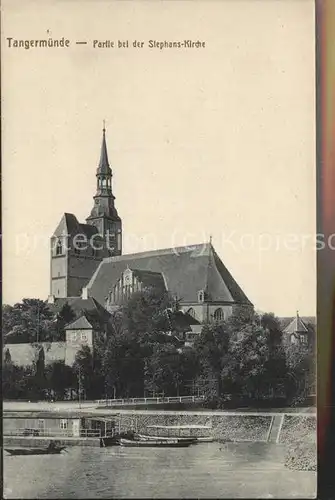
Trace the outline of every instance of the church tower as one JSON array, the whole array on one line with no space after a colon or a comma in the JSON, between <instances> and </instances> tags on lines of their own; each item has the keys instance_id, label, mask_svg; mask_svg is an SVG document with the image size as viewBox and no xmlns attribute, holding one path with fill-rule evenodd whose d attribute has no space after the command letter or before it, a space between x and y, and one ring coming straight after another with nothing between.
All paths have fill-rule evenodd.
<instances>
[{"instance_id":1,"label":"church tower","mask_svg":"<svg viewBox=\"0 0 335 500\"><path fill-rule=\"evenodd\" d=\"M72 213L65 213L62 218L51 238L50 296L56 298L76 297L81 295L83 289L92 277L98 266L103 259L110 256L121 255L122 247L122 223L115 207L115 198L112 192L112 172L109 166L104 126L99 165L96 172L97 185L94 200L94 205L89 216L86 220L86 224L80 223Z\"/></svg>"},{"instance_id":2,"label":"church tower","mask_svg":"<svg viewBox=\"0 0 335 500\"><path fill-rule=\"evenodd\" d=\"M105 132L104 126L102 141L100 159L96 174L97 184L97 190L94 199L94 205L89 216L86 220L87 224L95 226L98 230L98 232L103 238L107 245L107 250L109 250L109 255L121 255L122 251L122 223L115 207L115 198L112 192L112 171L109 164L107 150Z\"/></svg>"}]
</instances>

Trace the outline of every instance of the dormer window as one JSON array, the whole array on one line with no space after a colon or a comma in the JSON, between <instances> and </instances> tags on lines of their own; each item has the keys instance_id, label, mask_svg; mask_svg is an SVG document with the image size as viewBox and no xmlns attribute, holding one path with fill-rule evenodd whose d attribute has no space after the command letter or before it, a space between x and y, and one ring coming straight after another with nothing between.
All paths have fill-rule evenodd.
<instances>
[{"instance_id":1,"label":"dormer window","mask_svg":"<svg viewBox=\"0 0 335 500\"><path fill-rule=\"evenodd\" d=\"M198 301L199 303L203 303L205 299L205 294L203 290L200 290L198 293Z\"/></svg>"},{"instance_id":2,"label":"dormer window","mask_svg":"<svg viewBox=\"0 0 335 500\"><path fill-rule=\"evenodd\" d=\"M56 255L62 255L63 253L63 247L61 239L60 238L57 242L56 249Z\"/></svg>"}]
</instances>

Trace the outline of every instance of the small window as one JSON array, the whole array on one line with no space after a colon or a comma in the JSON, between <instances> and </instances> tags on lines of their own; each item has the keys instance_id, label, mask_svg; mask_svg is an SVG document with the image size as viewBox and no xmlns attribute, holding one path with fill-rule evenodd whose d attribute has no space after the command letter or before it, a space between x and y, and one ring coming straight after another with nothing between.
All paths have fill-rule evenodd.
<instances>
[{"instance_id":1,"label":"small window","mask_svg":"<svg viewBox=\"0 0 335 500\"><path fill-rule=\"evenodd\" d=\"M60 428L63 429L67 429L68 427L68 420L66 419L61 419L60 422Z\"/></svg>"},{"instance_id":2,"label":"small window","mask_svg":"<svg viewBox=\"0 0 335 500\"><path fill-rule=\"evenodd\" d=\"M45 425L45 420L43 419L39 419L38 422L38 428L40 429L44 429Z\"/></svg>"},{"instance_id":3,"label":"small window","mask_svg":"<svg viewBox=\"0 0 335 500\"><path fill-rule=\"evenodd\" d=\"M214 311L214 320L217 321L223 321L224 319L224 314L222 308L219 308Z\"/></svg>"},{"instance_id":4,"label":"small window","mask_svg":"<svg viewBox=\"0 0 335 500\"><path fill-rule=\"evenodd\" d=\"M77 339L77 332L72 332L71 336L71 340L74 341L78 340Z\"/></svg>"},{"instance_id":5,"label":"small window","mask_svg":"<svg viewBox=\"0 0 335 500\"><path fill-rule=\"evenodd\" d=\"M198 293L198 302L202 303L203 302L204 302L205 295L203 290L200 290Z\"/></svg>"},{"instance_id":6,"label":"small window","mask_svg":"<svg viewBox=\"0 0 335 500\"><path fill-rule=\"evenodd\" d=\"M56 250L56 255L62 255L63 253L63 248L62 241L60 239L57 241Z\"/></svg>"},{"instance_id":7,"label":"small window","mask_svg":"<svg viewBox=\"0 0 335 500\"><path fill-rule=\"evenodd\" d=\"M300 339L301 343L306 344L307 342L307 335L300 335Z\"/></svg>"},{"instance_id":8,"label":"small window","mask_svg":"<svg viewBox=\"0 0 335 500\"><path fill-rule=\"evenodd\" d=\"M82 332L81 335L81 340L83 341L87 341L88 339L87 334L84 332Z\"/></svg>"}]
</instances>

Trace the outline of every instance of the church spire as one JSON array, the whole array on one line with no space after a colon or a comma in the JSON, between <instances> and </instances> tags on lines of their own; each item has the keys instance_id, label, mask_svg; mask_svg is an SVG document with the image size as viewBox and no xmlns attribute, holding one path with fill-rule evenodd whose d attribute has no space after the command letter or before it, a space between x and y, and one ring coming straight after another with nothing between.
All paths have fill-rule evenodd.
<instances>
[{"instance_id":1,"label":"church spire","mask_svg":"<svg viewBox=\"0 0 335 500\"><path fill-rule=\"evenodd\" d=\"M104 122L103 129L103 133L99 165L96 172L97 188L94 198L94 205L89 216L86 220L87 224L93 225L98 228L99 233L103 235L108 235L109 240L113 240L112 249L112 254L121 254L121 247L122 227L121 220L116 209L114 202L115 198L112 191L112 172L109 166L105 133L106 133Z\"/></svg>"},{"instance_id":2,"label":"church spire","mask_svg":"<svg viewBox=\"0 0 335 500\"><path fill-rule=\"evenodd\" d=\"M106 131L105 126L105 119L103 122L103 135L101 149L99 165L97 171L97 176L98 174L107 175L111 175L111 170L109 165L107 149L105 134Z\"/></svg>"}]
</instances>

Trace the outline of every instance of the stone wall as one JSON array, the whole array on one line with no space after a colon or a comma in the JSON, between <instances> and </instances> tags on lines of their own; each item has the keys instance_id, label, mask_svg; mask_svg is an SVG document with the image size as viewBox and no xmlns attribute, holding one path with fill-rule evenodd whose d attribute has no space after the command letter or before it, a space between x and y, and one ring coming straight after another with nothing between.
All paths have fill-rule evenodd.
<instances>
[{"instance_id":1,"label":"stone wall","mask_svg":"<svg viewBox=\"0 0 335 500\"><path fill-rule=\"evenodd\" d=\"M315 471L317 470L317 423L316 418L311 416L299 417L292 415L290 415L285 417L280 436L279 443L285 443L287 447L285 465L290 469L296 470Z\"/></svg>"},{"instance_id":2,"label":"stone wall","mask_svg":"<svg viewBox=\"0 0 335 500\"><path fill-rule=\"evenodd\" d=\"M281 431L280 436L279 442L284 443L290 444L295 441L299 442L314 443L316 442L317 433L316 420L316 416L306 416L286 415L284 421Z\"/></svg>"},{"instance_id":3,"label":"stone wall","mask_svg":"<svg viewBox=\"0 0 335 500\"><path fill-rule=\"evenodd\" d=\"M270 427L271 420L271 416L216 414L218 415L184 414L139 414L134 412L134 414L130 414L122 415L120 421L120 430L125 431L130 429L134 429L141 433L156 434L155 430L147 427L151 425L162 425L166 426L173 425L192 425L211 426L211 429L192 429L192 436L211 435L215 440L232 441L266 441ZM189 435L189 429L179 431L181 436L185 436Z\"/></svg>"}]
</instances>

